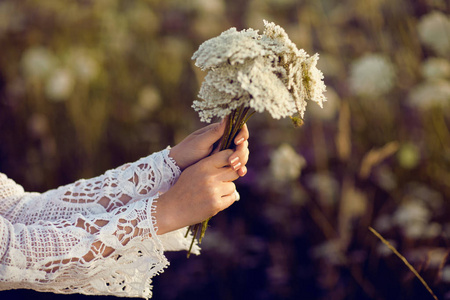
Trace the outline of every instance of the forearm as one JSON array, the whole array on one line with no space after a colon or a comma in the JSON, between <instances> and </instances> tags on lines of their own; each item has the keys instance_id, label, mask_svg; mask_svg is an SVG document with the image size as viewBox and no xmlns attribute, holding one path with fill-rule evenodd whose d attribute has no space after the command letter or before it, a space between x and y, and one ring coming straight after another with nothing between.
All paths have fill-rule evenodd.
<instances>
[{"instance_id":1,"label":"forearm","mask_svg":"<svg viewBox=\"0 0 450 300\"><path fill-rule=\"evenodd\" d=\"M146 197L152 197L169 189L179 176L180 170L176 164L169 156L169 148L136 161L108 171L102 175L91 179L83 179L76 182L42 194L36 193L25 193L21 186L6 178L6 176L0 177L0 195L4 203L10 203L0 209L0 214L13 223L31 224L41 220L53 221L62 218L68 218L74 214L89 215L110 212L119 207ZM2 182L15 189L14 193L7 195L3 187Z\"/></svg>"}]
</instances>

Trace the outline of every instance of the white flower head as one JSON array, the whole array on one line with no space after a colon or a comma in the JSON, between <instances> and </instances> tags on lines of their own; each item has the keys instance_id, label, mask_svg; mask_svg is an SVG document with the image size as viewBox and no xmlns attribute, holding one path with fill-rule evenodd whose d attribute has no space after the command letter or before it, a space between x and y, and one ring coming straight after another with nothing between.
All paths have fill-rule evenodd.
<instances>
[{"instance_id":1,"label":"white flower head","mask_svg":"<svg viewBox=\"0 0 450 300\"><path fill-rule=\"evenodd\" d=\"M435 57L427 59L423 64L422 67L422 75L423 75L425 79L430 80L441 78L450 78L450 61L444 58L438 58Z\"/></svg>"},{"instance_id":2,"label":"white flower head","mask_svg":"<svg viewBox=\"0 0 450 300\"><path fill-rule=\"evenodd\" d=\"M69 69L58 68L51 74L46 83L45 88L45 93L48 98L53 101L57 102L66 100L72 93L74 89L75 85L75 79L72 73Z\"/></svg>"},{"instance_id":3,"label":"white flower head","mask_svg":"<svg viewBox=\"0 0 450 300\"><path fill-rule=\"evenodd\" d=\"M418 85L411 90L408 97L409 103L411 106L426 110L434 107L438 107L446 109L450 104L450 81L443 79L435 79L426 81Z\"/></svg>"},{"instance_id":4,"label":"white flower head","mask_svg":"<svg viewBox=\"0 0 450 300\"><path fill-rule=\"evenodd\" d=\"M288 144L284 143L277 148L272 155L271 158L270 168L275 180L281 181L283 182L297 179L300 175L302 170L306 165L306 160L300 155Z\"/></svg>"},{"instance_id":5,"label":"white flower head","mask_svg":"<svg viewBox=\"0 0 450 300\"><path fill-rule=\"evenodd\" d=\"M138 95L138 106L139 110L144 112L145 113L152 112L156 110L161 104L161 97L159 92L155 87L151 86L146 86L142 89L141 89Z\"/></svg>"},{"instance_id":6,"label":"white flower head","mask_svg":"<svg viewBox=\"0 0 450 300\"><path fill-rule=\"evenodd\" d=\"M66 63L68 66L79 79L84 82L92 82L100 74L101 68L98 57L95 52L89 50L84 48L75 48L70 50L68 54Z\"/></svg>"},{"instance_id":7,"label":"white flower head","mask_svg":"<svg viewBox=\"0 0 450 300\"><path fill-rule=\"evenodd\" d=\"M381 54L368 54L354 61L351 67L350 82L350 88L356 95L363 96L380 96L385 94L391 90L394 84L395 74L393 66L387 57Z\"/></svg>"},{"instance_id":8,"label":"white flower head","mask_svg":"<svg viewBox=\"0 0 450 300\"><path fill-rule=\"evenodd\" d=\"M240 106L250 107L259 112L267 110L273 118L277 119L299 113L302 118L306 108L307 100L312 100L321 106L326 99L323 94L326 89L323 79L323 73L317 69L318 54L310 57L303 49L299 50L280 26L264 21L265 30L261 36L257 30L250 29L239 31L232 27L217 37L205 41L194 54L192 59L196 60L196 66L208 71L199 93L198 97L204 100L195 100L192 107L198 112L202 121L210 122L213 117L224 117Z\"/></svg>"},{"instance_id":9,"label":"white flower head","mask_svg":"<svg viewBox=\"0 0 450 300\"><path fill-rule=\"evenodd\" d=\"M415 199L411 199L402 203L395 212L393 216L394 223L402 228L407 236L413 238L419 238L424 236L429 227L429 224L432 218L432 211L420 200Z\"/></svg>"},{"instance_id":10,"label":"white flower head","mask_svg":"<svg viewBox=\"0 0 450 300\"><path fill-rule=\"evenodd\" d=\"M448 56L450 52L450 17L442 12L438 11L433 11L421 18L420 22L418 24L418 29L419 37L423 44L434 50L437 53L444 56Z\"/></svg>"},{"instance_id":11,"label":"white flower head","mask_svg":"<svg viewBox=\"0 0 450 300\"><path fill-rule=\"evenodd\" d=\"M443 281L447 283L450 283L450 265L448 265L443 268L441 272L442 274L441 276Z\"/></svg>"},{"instance_id":12,"label":"white flower head","mask_svg":"<svg viewBox=\"0 0 450 300\"><path fill-rule=\"evenodd\" d=\"M27 77L36 78L42 79L47 76L53 71L57 64L57 60L51 51L46 48L42 47L32 47L25 51L22 57L21 64L25 74Z\"/></svg>"}]
</instances>

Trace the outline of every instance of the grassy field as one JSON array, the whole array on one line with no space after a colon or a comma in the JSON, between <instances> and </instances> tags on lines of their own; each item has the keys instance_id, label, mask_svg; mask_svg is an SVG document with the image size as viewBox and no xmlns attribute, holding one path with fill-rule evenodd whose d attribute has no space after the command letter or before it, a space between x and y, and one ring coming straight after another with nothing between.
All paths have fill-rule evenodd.
<instances>
[{"instance_id":1,"label":"grassy field","mask_svg":"<svg viewBox=\"0 0 450 300\"><path fill-rule=\"evenodd\" d=\"M2 0L0 4L0 170L30 191L42 192L73 181L98 175L109 169L173 145L191 132L203 125L191 107L205 74L194 66L191 56L201 43L231 27L263 29L263 18L281 25L298 47L320 55L318 67L324 72L328 101L321 110L312 102L307 108L303 127L294 128L288 120L275 121L265 114L254 115L249 122L251 154L247 176L236 181L242 200L212 219L202 246L202 256L186 258L186 253L167 253L172 265L154 281L154 299L334 299L434 299L425 287L404 263L368 229L372 226L401 253L423 278L439 299L450 299L450 6L445 0L393 1L322 0L318 1L270 0L165 0L78 0ZM80 299L86 296L62 296L21 291L0 292L1 299L15 299L20 296L39 299Z\"/></svg>"}]
</instances>

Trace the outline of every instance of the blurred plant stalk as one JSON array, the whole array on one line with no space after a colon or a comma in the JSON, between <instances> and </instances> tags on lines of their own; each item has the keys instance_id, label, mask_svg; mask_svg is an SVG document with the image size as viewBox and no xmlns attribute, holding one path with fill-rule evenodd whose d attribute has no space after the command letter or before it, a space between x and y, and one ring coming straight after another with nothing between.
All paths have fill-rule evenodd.
<instances>
[{"instance_id":1,"label":"blurred plant stalk","mask_svg":"<svg viewBox=\"0 0 450 300\"><path fill-rule=\"evenodd\" d=\"M220 151L228 149L234 149L234 144L233 142L236 136L244 125L255 112L250 107L246 107L243 105L238 108L232 111L231 114L226 117L226 126L225 131L219 142L218 149ZM186 238L192 229L193 236L188 252L187 256L189 259L191 252L192 248L198 235L198 243L201 243L207 229L208 223L211 218L209 218L201 223L189 226L185 236Z\"/></svg>"}]
</instances>

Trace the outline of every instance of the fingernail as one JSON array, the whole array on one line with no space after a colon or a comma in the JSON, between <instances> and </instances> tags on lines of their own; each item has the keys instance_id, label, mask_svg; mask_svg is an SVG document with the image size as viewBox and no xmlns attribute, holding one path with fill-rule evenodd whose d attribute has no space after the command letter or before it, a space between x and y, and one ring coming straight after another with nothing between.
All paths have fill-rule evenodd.
<instances>
[{"instance_id":1,"label":"fingernail","mask_svg":"<svg viewBox=\"0 0 450 300\"><path fill-rule=\"evenodd\" d=\"M235 171L239 169L240 168L242 164L240 162L238 163L237 164L233 166L233 168Z\"/></svg>"},{"instance_id":2,"label":"fingernail","mask_svg":"<svg viewBox=\"0 0 450 300\"><path fill-rule=\"evenodd\" d=\"M242 143L245 139L244 138L240 138L240 139L236 141L236 145L238 145Z\"/></svg>"},{"instance_id":3,"label":"fingernail","mask_svg":"<svg viewBox=\"0 0 450 300\"><path fill-rule=\"evenodd\" d=\"M239 157L233 157L235 158L231 159L230 163L231 161L231 165L234 165L239 159Z\"/></svg>"}]
</instances>

